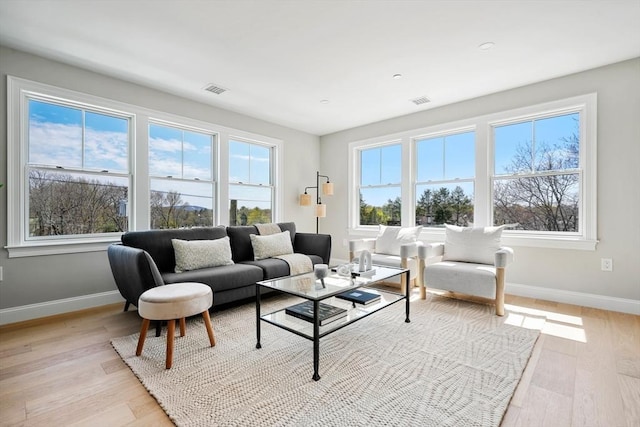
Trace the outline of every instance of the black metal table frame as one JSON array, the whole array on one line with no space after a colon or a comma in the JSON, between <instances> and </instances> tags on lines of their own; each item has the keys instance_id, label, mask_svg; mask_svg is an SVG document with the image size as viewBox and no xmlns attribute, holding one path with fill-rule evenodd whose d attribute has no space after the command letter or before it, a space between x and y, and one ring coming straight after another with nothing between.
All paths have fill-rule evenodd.
<instances>
[{"instance_id":1,"label":"black metal table frame","mask_svg":"<svg viewBox=\"0 0 640 427\"><path fill-rule=\"evenodd\" d=\"M343 328L344 327L364 318L400 301L405 300L405 323L410 323L410 291L409 270L404 269L396 275L389 277L401 276L401 289L405 290L403 297L396 300L387 305L381 307L376 310L345 323L339 325L339 326L320 335L320 327L318 314L319 303L323 300L330 298L335 295L329 295L319 299L314 299L306 298L314 302L314 319L313 336L312 338L295 330L273 322L268 322L275 326L279 327L302 337L313 341L313 364L314 372L312 379L317 381L321 378L319 374L319 340L323 337ZM256 349L262 348L261 343L261 320L266 320L261 317L260 309L261 299L261 287L266 286L256 282L256 328L257 340ZM363 287L369 284L364 284L356 289ZM272 280L277 280L282 278L275 278ZM285 293L287 291L280 291Z\"/></svg>"}]
</instances>

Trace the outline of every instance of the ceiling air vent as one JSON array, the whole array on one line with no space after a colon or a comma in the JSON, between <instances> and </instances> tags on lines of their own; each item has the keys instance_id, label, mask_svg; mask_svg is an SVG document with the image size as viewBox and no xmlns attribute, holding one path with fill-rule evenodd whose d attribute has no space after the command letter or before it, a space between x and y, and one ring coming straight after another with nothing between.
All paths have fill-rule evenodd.
<instances>
[{"instance_id":1,"label":"ceiling air vent","mask_svg":"<svg viewBox=\"0 0 640 427\"><path fill-rule=\"evenodd\" d=\"M430 101L426 96L422 96L411 100L415 105L420 105L425 104L430 102Z\"/></svg>"},{"instance_id":2,"label":"ceiling air vent","mask_svg":"<svg viewBox=\"0 0 640 427\"><path fill-rule=\"evenodd\" d=\"M228 90L214 84L211 84L207 86L203 89L205 90L216 94L219 95L227 91Z\"/></svg>"}]
</instances>

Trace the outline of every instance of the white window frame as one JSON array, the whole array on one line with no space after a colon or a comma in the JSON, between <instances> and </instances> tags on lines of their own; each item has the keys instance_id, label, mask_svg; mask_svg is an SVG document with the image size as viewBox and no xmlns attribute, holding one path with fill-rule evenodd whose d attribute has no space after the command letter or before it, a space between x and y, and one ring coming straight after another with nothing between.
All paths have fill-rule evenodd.
<instances>
[{"instance_id":1,"label":"white window frame","mask_svg":"<svg viewBox=\"0 0 640 427\"><path fill-rule=\"evenodd\" d=\"M401 141L403 165L402 190L402 226L412 226L415 222L415 191L417 163L415 141L426 136L475 129L476 139L476 174L474 196L474 226L492 226L493 201L492 192L494 154L492 136L492 126L536 117L561 114L565 112L580 112L580 166L582 177L580 185L581 221L580 233L555 233L528 231L504 230L502 237L503 244L513 246L584 250L594 251L598 242L597 235L597 93L591 93L574 97L467 119L349 143L349 235L353 237L375 237L376 226L358 226L358 183L360 168L358 151L386 143ZM444 230L428 227L422 230L420 239L429 242L444 241Z\"/></svg>"},{"instance_id":2,"label":"white window frame","mask_svg":"<svg viewBox=\"0 0 640 427\"><path fill-rule=\"evenodd\" d=\"M9 258L100 251L105 251L109 244L120 240L120 233L114 233L107 236L76 237L56 240L34 241L25 238L25 194L24 190L27 147L25 127L27 119L22 115L26 94L36 94L74 104L92 106L104 111L126 112L132 117L130 146L128 151L130 183L129 194L129 230L148 230L150 218L150 182L148 162L148 128L150 121L172 123L180 127L198 129L218 135L214 150L216 154L213 165L214 171L214 225L228 224L228 143L229 139L244 140L267 145L273 148L272 176L273 180L273 222L280 222L283 209L283 141L278 139L173 114L150 109L7 75L7 181L4 187L7 192L7 246Z\"/></svg>"}]
</instances>

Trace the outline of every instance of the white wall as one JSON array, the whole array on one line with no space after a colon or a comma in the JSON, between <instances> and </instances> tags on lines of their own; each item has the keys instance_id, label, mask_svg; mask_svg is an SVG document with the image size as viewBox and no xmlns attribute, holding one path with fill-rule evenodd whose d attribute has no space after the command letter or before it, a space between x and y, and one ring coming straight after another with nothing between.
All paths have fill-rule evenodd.
<instances>
[{"instance_id":1,"label":"white wall","mask_svg":"<svg viewBox=\"0 0 640 427\"><path fill-rule=\"evenodd\" d=\"M229 111L217 108L71 66L0 46L0 71L2 78L0 88L0 183L6 183L7 135L6 76L10 75L178 115L284 140L284 178L283 182L284 206L280 220L296 222L298 231L315 232L315 219L310 211L298 208L298 194L315 180L315 173L319 164L319 141L318 137ZM7 249L0 249L0 264L3 268L4 279L0 284L0 324L32 317L33 313L45 315L120 300L109 267L105 251L79 254L59 255L8 259ZM5 186L0 191L0 244L3 248L7 242L7 203Z\"/></svg>"},{"instance_id":2,"label":"white wall","mask_svg":"<svg viewBox=\"0 0 640 427\"><path fill-rule=\"evenodd\" d=\"M326 199L328 216L322 223L321 231L333 235L333 257L345 259L349 256L342 240L349 238L347 227L348 144L352 142L469 118L594 92L598 94L598 150L597 154L598 234L599 242L595 251L589 251L515 247L516 261L507 272L507 292L553 300L640 313L640 227L636 218L640 212L640 58L447 106L433 109L352 129L321 137L321 171L330 176L335 185L335 196ZM613 258L614 272L600 272L600 258Z\"/></svg>"}]
</instances>

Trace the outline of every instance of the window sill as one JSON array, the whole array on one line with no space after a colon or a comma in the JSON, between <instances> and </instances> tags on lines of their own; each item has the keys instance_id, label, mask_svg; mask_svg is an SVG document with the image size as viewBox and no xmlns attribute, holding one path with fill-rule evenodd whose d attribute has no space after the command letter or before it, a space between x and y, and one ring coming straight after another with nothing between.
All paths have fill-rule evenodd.
<instances>
[{"instance_id":1,"label":"window sill","mask_svg":"<svg viewBox=\"0 0 640 427\"><path fill-rule=\"evenodd\" d=\"M544 248L595 251L597 246L598 240L586 239L575 236L525 235L511 235L504 233L501 240L505 246L523 247ZM445 229L423 229L418 240L429 243L445 241ZM378 233L378 227L358 227L349 230L349 238L375 238Z\"/></svg>"},{"instance_id":2,"label":"window sill","mask_svg":"<svg viewBox=\"0 0 640 427\"><path fill-rule=\"evenodd\" d=\"M107 240L77 241L55 242L47 242L29 243L17 246L5 246L9 254L9 258L40 256L79 253L105 251L110 244L119 241L119 238L112 238Z\"/></svg>"}]
</instances>

